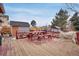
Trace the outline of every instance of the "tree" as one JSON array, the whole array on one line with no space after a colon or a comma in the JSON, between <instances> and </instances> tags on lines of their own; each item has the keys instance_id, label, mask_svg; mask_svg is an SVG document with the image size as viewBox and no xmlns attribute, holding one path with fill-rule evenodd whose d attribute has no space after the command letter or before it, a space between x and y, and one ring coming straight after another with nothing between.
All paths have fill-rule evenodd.
<instances>
[{"instance_id":1,"label":"tree","mask_svg":"<svg viewBox=\"0 0 79 59\"><path fill-rule=\"evenodd\" d=\"M67 19L69 17L68 12L67 10L59 9L61 10L57 13L56 14L55 18L53 20L52 18L51 27L59 26L57 27L60 27L63 31L66 27Z\"/></svg>"},{"instance_id":2,"label":"tree","mask_svg":"<svg viewBox=\"0 0 79 59\"><path fill-rule=\"evenodd\" d=\"M78 31L79 29L79 18L78 13L79 15L79 11L78 7L79 9L79 4L77 3L68 3L66 4L67 8L68 9L73 12L75 12L71 19L70 20L73 28Z\"/></svg>"},{"instance_id":3,"label":"tree","mask_svg":"<svg viewBox=\"0 0 79 59\"><path fill-rule=\"evenodd\" d=\"M36 26L36 21L34 20L32 20L31 23L32 26Z\"/></svg>"},{"instance_id":4,"label":"tree","mask_svg":"<svg viewBox=\"0 0 79 59\"><path fill-rule=\"evenodd\" d=\"M79 9L79 4L77 3L66 3L65 5L68 7L66 8L74 12L78 12L79 14L79 10L78 7Z\"/></svg>"},{"instance_id":5,"label":"tree","mask_svg":"<svg viewBox=\"0 0 79 59\"><path fill-rule=\"evenodd\" d=\"M79 17L77 11L72 17L70 20L72 24L72 25L74 28L74 29L78 31L79 29Z\"/></svg>"}]
</instances>

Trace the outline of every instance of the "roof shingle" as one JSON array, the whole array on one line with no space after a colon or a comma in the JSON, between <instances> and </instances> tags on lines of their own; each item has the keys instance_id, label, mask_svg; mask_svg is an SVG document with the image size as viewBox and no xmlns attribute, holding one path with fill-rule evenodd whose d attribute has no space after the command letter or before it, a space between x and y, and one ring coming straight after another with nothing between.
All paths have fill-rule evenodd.
<instances>
[{"instance_id":1,"label":"roof shingle","mask_svg":"<svg viewBox=\"0 0 79 59\"><path fill-rule=\"evenodd\" d=\"M14 21L10 21L10 25L16 27L29 27L30 26L28 22L24 22Z\"/></svg>"}]
</instances>

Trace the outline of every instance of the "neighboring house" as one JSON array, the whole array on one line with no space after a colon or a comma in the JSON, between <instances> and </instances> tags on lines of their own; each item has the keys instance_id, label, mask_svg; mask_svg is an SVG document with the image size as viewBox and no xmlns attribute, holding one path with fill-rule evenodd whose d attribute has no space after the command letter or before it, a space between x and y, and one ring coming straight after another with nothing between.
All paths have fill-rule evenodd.
<instances>
[{"instance_id":1,"label":"neighboring house","mask_svg":"<svg viewBox=\"0 0 79 59\"><path fill-rule=\"evenodd\" d=\"M20 33L29 32L29 27L30 27L29 23L25 22L15 21L10 21L11 29L12 34L15 38L16 37L16 33Z\"/></svg>"},{"instance_id":2,"label":"neighboring house","mask_svg":"<svg viewBox=\"0 0 79 59\"><path fill-rule=\"evenodd\" d=\"M6 13L5 12L4 7L2 3L0 3L0 31L3 33L8 31L9 33L10 29L10 25L8 21L9 20L9 16L4 14Z\"/></svg>"},{"instance_id":3,"label":"neighboring house","mask_svg":"<svg viewBox=\"0 0 79 59\"><path fill-rule=\"evenodd\" d=\"M1 26L9 26L9 16L7 15L0 15L0 18Z\"/></svg>"},{"instance_id":4,"label":"neighboring house","mask_svg":"<svg viewBox=\"0 0 79 59\"><path fill-rule=\"evenodd\" d=\"M1 18L4 13L4 8L2 4L0 2L0 28L1 26L3 22L2 23L2 18Z\"/></svg>"},{"instance_id":5,"label":"neighboring house","mask_svg":"<svg viewBox=\"0 0 79 59\"><path fill-rule=\"evenodd\" d=\"M3 14L5 13L4 7L2 3L0 3L0 13Z\"/></svg>"}]
</instances>

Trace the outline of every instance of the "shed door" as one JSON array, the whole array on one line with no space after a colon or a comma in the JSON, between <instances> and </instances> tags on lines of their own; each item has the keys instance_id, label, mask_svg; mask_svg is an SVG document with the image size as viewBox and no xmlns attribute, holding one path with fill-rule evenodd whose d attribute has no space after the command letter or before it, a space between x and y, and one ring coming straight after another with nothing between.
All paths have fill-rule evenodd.
<instances>
[{"instance_id":1,"label":"shed door","mask_svg":"<svg viewBox=\"0 0 79 59\"><path fill-rule=\"evenodd\" d=\"M18 30L18 32L29 32L29 28L27 27L19 27Z\"/></svg>"},{"instance_id":2,"label":"shed door","mask_svg":"<svg viewBox=\"0 0 79 59\"><path fill-rule=\"evenodd\" d=\"M17 31L17 37L16 35L17 39L23 39L27 37L27 33L29 32L29 28L25 27L19 27Z\"/></svg>"}]
</instances>

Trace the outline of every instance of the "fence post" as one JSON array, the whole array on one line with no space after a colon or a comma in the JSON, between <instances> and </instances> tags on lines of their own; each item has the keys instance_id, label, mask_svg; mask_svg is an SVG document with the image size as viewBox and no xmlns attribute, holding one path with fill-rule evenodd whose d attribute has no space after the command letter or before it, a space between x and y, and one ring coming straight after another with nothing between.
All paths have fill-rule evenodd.
<instances>
[{"instance_id":1,"label":"fence post","mask_svg":"<svg viewBox=\"0 0 79 59\"><path fill-rule=\"evenodd\" d=\"M77 38L76 39L76 44L78 44L79 46L79 32L77 30L76 34Z\"/></svg>"},{"instance_id":2,"label":"fence post","mask_svg":"<svg viewBox=\"0 0 79 59\"><path fill-rule=\"evenodd\" d=\"M18 39L18 34L16 30L16 39Z\"/></svg>"},{"instance_id":3,"label":"fence post","mask_svg":"<svg viewBox=\"0 0 79 59\"><path fill-rule=\"evenodd\" d=\"M0 47L2 44L2 36L0 34Z\"/></svg>"}]
</instances>

